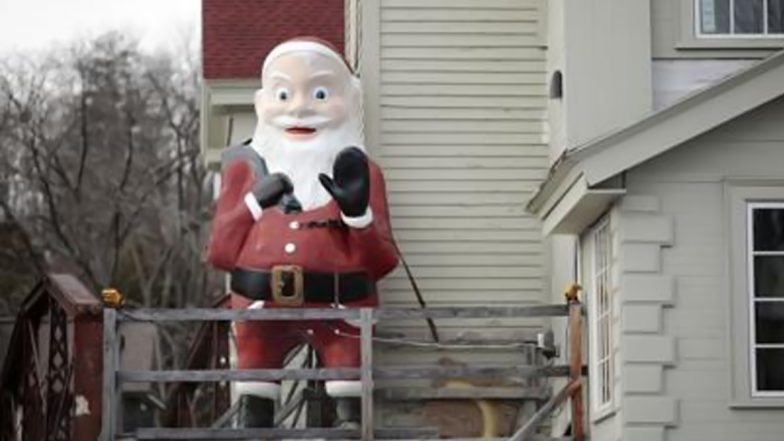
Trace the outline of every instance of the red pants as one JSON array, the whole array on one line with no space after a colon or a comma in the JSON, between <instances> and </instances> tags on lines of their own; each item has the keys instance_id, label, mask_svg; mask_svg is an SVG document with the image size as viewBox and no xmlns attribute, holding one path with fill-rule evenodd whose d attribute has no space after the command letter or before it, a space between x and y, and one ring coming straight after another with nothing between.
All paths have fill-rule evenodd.
<instances>
[{"instance_id":1,"label":"red pants","mask_svg":"<svg viewBox=\"0 0 784 441\"><path fill-rule=\"evenodd\" d=\"M287 354L299 344L306 343L313 347L319 356L323 366L327 368L350 367L355 368L360 366L361 362L359 328L351 325L342 320L319 320L285 321L251 321L235 323L235 333L237 345L237 367L241 369L272 369L281 368ZM235 309L246 309L255 302L241 295L231 294L231 306ZM373 296L344 306L353 307L377 306L377 296ZM306 303L301 308L324 308L329 306L322 303ZM271 301L265 301L263 308L282 308Z\"/></svg>"}]
</instances>

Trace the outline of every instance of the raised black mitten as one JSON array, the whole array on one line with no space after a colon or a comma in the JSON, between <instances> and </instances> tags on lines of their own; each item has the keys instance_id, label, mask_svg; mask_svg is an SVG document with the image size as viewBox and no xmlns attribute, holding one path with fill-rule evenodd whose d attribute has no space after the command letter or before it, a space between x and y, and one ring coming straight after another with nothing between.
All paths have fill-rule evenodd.
<instances>
[{"instance_id":1,"label":"raised black mitten","mask_svg":"<svg viewBox=\"0 0 784 441\"><path fill-rule=\"evenodd\" d=\"M339 206L343 214L348 217L357 217L362 216L366 213L370 196L370 181L368 159L365 153L357 147L349 147L344 149L338 154L333 167L333 179L323 173L319 175L320 182L332 196Z\"/></svg>"},{"instance_id":2,"label":"raised black mitten","mask_svg":"<svg viewBox=\"0 0 784 441\"><path fill-rule=\"evenodd\" d=\"M284 195L293 191L293 187L288 177L281 173L273 173L262 178L254 185L252 192L261 207L266 208L277 204Z\"/></svg>"}]
</instances>

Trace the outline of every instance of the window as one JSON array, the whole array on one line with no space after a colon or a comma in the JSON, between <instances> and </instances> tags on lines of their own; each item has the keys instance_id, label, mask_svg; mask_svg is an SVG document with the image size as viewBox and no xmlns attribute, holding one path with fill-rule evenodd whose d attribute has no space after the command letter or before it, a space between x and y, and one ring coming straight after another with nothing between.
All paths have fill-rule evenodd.
<instances>
[{"instance_id":1,"label":"window","mask_svg":"<svg viewBox=\"0 0 784 441\"><path fill-rule=\"evenodd\" d=\"M731 382L730 387L730 406L738 408L771 407L784 407L784 180L770 179L730 179L725 182L727 221L728 268L727 279L720 285L726 288L730 319L727 335L730 345L730 357L728 364Z\"/></svg>"},{"instance_id":2,"label":"window","mask_svg":"<svg viewBox=\"0 0 784 441\"><path fill-rule=\"evenodd\" d=\"M593 393L596 416L600 417L611 408L614 391L613 361L614 362L612 301L611 290L612 246L609 220L605 219L594 230L592 234L593 259L592 276L592 313L593 357L591 372L595 372Z\"/></svg>"},{"instance_id":3,"label":"window","mask_svg":"<svg viewBox=\"0 0 784 441\"><path fill-rule=\"evenodd\" d=\"M750 364L752 396L784 396L784 202L749 202L747 210L747 217L748 282L750 322L749 332Z\"/></svg>"},{"instance_id":4,"label":"window","mask_svg":"<svg viewBox=\"0 0 784 441\"><path fill-rule=\"evenodd\" d=\"M695 0L695 16L698 36L704 38L721 37L744 38L784 38L784 0Z\"/></svg>"}]
</instances>

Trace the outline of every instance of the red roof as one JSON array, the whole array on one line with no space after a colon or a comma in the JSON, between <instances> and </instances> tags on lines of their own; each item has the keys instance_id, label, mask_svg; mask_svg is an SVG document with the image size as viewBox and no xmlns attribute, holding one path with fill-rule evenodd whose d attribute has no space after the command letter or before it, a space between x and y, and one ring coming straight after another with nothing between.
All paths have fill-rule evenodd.
<instances>
[{"instance_id":1,"label":"red roof","mask_svg":"<svg viewBox=\"0 0 784 441\"><path fill-rule=\"evenodd\" d=\"M315 36L331 42L342 52L344 45L344 0L202 0L203 40L203 74L205 79L251 78L259 78L261 65L268 52L280 42L298 36Z\"/></svg>"}]
</instances>

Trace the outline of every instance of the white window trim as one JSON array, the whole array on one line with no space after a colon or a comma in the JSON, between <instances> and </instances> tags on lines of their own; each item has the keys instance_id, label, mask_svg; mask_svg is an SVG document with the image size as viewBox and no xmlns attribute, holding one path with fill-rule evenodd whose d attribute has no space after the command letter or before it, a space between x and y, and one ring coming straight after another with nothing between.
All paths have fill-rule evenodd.
<instances>
[{"instance_id":1,"label":"white window trim","mask_svg":"<svg viewBox=\"0 0 784 441\"><path fill-rule=\"evenodd\" d=\"M728 323L726 337L730 347L728 366L729 395L728 400L729 407L740 409L764 408L777 409L784 408L784 395L754 395L752 390L751 355L749 345L751 338L750 318L748 252L748 204L757 203L784 202L784 179L762 179L728 178L724 183L726 223L724 236L726 248L728 252L725 285Z\"/></svg>"},{"instance_id":2,"label":"white window trim","mask_svg":"<svg viewBox=\"0 0 784 441\"><path fill-rule=\"evenodd\" d=\"M596 224L590 231L588 238L590 245L591 266L590 277L590 316L588 322L590 329L591 340L590 361L590 371L594 373L591 389L592 419L596 421L611 415L615 410L615 368L614 325L611 270L612 272L612 240L609 215ZM599 324L599 307L600 303L597 282L599 270L596 257L597 249L596 245L597 233L604 229L609 239L606 249L610 254L607 258L606 267L602 270L608 273L606 288L608 292L606 318L608 325L608 343L607 353L609 398L607 402L602 402L604 385L600 367L601 361L599 352L601 335Z\"/></svg>"},{"instance_id":3,"label":"white window trim","mask_svg":"<svg viewBox=\"0 0 784 441\"><path fill-rule=\"evenodd\" d=\"M763 33L754 34L752 33L731 33L734 29L734 2L737 0L730 0L729 9L730 7L730 33L723 34L711 33L703 33L702 30L701 16L702 16L700 8L702 0L692 0L694 8L693 11L693 18L694 34L697 39L716 40L772 40L784 38L784 31L777 33L768 33L768 0L763 0Z\"/></svg>"},{"instance_id":4,"label":"white window trim","mask_svg":"<svg viewBox=\"0 0 784 441\"><path fill-rule=\"evenodd\" d=\"M747 296L749 316L748 320L749 326L748 354L751 383L751 397L765 397L784 398L784 391L764 391L758 390L757 375L757 364L756 349L761 347L776 348L784 348L784 344L758 344L756 340L756 312L755 307L758 299L755 295L755 283L754 255L784 255L784 252L757 252L753 249L754 243L753 213L755 209L774 208L784 209L784 200L776 202L758 202L748 201L746 207L747 212L746 223L746 239L747 247L746 251L747 265ZM784 301L784 298L766 298L765 301Z\"/></svg>"}]
</instances>

